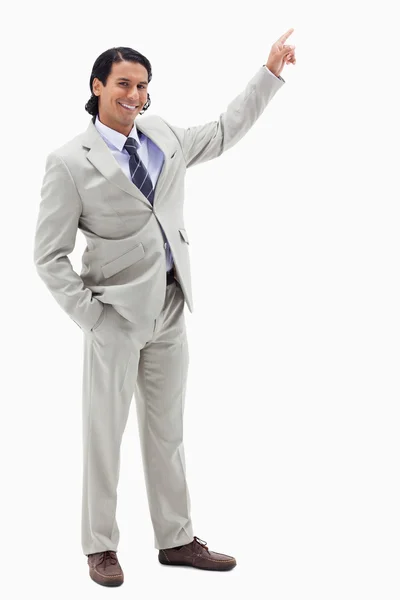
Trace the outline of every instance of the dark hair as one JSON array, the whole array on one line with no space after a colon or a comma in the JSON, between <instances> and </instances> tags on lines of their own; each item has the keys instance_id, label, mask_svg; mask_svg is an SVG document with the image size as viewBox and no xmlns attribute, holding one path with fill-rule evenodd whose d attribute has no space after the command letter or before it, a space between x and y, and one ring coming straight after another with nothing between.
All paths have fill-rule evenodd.
<instances>
[{"instance_id":1,"label":"dark hair","mask_svg":"<svg viewBox=\"0 0 400 600\"><path fill-rule=\"evenodd\" d=\"M105 87L109 75L111 71L113 63L118 63L124 61L130 61L142 64L147 69L148 75L148 81L150 82L152 78L152 71L150 62L146 57L134 49L127 47L115 47L105 51L98 57L94 63L90 79L90 85L91 97L84 107L86 111L93 116L92 122L95 123L96 117L98 113L98 97L93 92L92 85L94 78L98 78ZM150 96L148 92L147 97L147 101L142 110L139 114L143 114L148 109L151 104Z\"/></svg>"}]
</instances>

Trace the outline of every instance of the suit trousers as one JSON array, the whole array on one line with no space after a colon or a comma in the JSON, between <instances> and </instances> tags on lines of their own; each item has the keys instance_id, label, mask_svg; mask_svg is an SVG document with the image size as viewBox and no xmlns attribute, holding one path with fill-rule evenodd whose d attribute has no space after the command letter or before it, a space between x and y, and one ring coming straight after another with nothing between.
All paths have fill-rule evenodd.
<instances>
[{"instance_id":1,"label":"suit trousers","mask_svg":"<svg viewBox=\"0 0 400 600\"><path fill-rule=\"evenodd\" d=\"M183 417L189 359L184 313L184 294L177 279L166 287L165 301L161 312L155 320L139 326L126 319L110 304L106 304L98 322L89 333L84 332L84 354L82 395L83 469L82 504L82 548L85 555L106 550L118 551L119 531L116 519L117 494L120 466L120 449L132 398L135 397L141 451L149 509L154 532L154 545L158 549L186 544L193 540L193 531L190 513L190 498L186 478L186 470L183 440Z\"/></svg>"}]
</instances>

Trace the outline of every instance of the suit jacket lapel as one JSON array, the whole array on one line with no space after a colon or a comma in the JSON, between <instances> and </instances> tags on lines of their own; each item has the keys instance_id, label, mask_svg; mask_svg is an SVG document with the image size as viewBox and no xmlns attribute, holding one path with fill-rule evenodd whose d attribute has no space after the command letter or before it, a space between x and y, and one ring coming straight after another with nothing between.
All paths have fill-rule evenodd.
<instances>
[{"instance_id":1,"label":"suit jacket lapel","mask_svg":"<svg viewBox=\"0 0 400 600\"><path fill-rule=\"evenodd\" d=\"M131 180L127 178L112 154L109 148L95 126L91 118L87 129L83 136L83 140L82 145L90 151L87 154L87 159L113 184L142 202L151 207L151 203ZM162 190L166 177L170 155L170 147L167 138L160 136L156 126L139 120L136 125L138 130L142 132L147 136L163 151L164 157L163 165L156 184L155 190L154 205ZM149 121L150 117L146 119Z\"/></svg>"}]
</instances>

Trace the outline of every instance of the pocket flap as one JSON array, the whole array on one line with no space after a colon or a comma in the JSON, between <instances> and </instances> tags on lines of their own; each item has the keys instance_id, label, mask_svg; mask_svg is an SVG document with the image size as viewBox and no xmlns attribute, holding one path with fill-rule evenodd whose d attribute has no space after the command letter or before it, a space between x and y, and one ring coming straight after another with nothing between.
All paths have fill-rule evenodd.
<instances>
[{"instance_id":1,"label":"pocket flap","mask_svg":"<svg viewBox=\"0 0 400 600\"><path fill-rule=\"evenodd\" d=\"M140 243L129 251L113 260L101 266L102 271L105 278L110 277L120 271L132 265L139 260L144 257L145 254L143 245Z\"/></svg>"},{"instance_id":2,"label":"pocket flap","mask_svg":"<svg viewBox=\"0 0 400 600\"><path fill-rule=\"evenodd\" d=\"M189 241L187 233L185 229L179 229L179 231L184 241L189 244Z\"/></svg>"}]
</instances>

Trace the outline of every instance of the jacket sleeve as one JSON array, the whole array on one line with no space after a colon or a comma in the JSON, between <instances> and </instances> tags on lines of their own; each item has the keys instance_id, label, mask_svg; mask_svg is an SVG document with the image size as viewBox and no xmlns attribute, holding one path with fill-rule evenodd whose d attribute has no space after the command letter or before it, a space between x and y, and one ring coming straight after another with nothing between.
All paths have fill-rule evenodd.
<instances>
[{"instance_id":1,"label":"jacket sleeve","mask_svg":"<svg viewBox=\"0 0 400 600\"><path fill-rule=\"evenodd\" d=\"M90 331L99 318L104 306L102 302L93 297L90 289L85 287L82 279L73 269L70 261L67 256L74 250L82 206L80 197L68 167L62 159L52 152L47 158L41 192L41 198L34 240L34 262L39 275L57 302L63 309L81 329Z\"/></svg>"},{"instance_id":2,"label":"jacket sleeve","mask_svg":"<svg viewBox=\"0 0 400 600\"><path fill-rule=\"evenodd\" d=\"M285 83L284 79L273 74L263 65L248 83L243 91L234 99L229 104L226 111L222 113L217 121L213 121L200 126L190 127L186 129L171 125L163 119L179 140L187 168L217 157L237 143L249 130L257 120L276 93Z\"/></svg>"}]
</instances>

